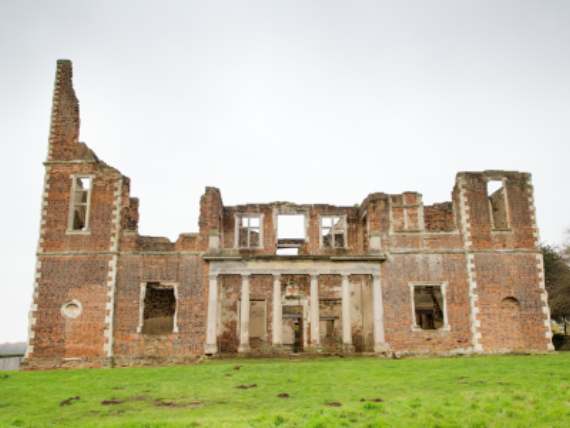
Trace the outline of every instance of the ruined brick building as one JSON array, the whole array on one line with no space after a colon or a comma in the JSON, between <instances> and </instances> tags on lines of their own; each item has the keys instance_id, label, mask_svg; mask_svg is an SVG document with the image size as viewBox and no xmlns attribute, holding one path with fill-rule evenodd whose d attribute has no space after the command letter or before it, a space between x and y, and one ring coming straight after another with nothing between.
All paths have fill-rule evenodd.
<instances>
[{"instance_id":1,"label":"ruined brick building","mask_svg":"<svg viewBox=\"0 0 570 428\"><path fill-rule=\"evenodd\" d=\"M224 206L219 189L207 187L200 201L199 233L183 233L175 242L159 237L142 236L138 232L138 200L129 194L129 179L99 159L89 147L79 141L79 105L73 89L71 63L62 59L57 65L41 217L41 223L26 363L28 367L91 366L119 365L142 361L186 361L201 355L232 354L331 353L427 353L448 354L552 350L549 317L530 174L505 171L459 172L449 202L424 206L420 193L371 193L358 205L346 206L281 202ZM282 236L281 224L297 224L297 235Z\"/></svg>"}]
</instances>

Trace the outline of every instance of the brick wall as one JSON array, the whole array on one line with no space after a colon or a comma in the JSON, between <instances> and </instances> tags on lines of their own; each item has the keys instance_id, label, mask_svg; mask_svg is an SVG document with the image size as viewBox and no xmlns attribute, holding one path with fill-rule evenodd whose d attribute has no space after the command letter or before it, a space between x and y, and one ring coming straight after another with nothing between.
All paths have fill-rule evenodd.
<instances>
[{"instance_id":1,"label":"brick wall","mask_svg":"<svg viewBox=\"0 0 570 428\"><path fill-rule=\"evenodd\" d=\"M142 236L138 233L139 201L130 195L130 180L98 158L90 148L79 140L79 104L73 88L71 62L58 60L42 202L40 233L30 318L29 346L24 366L31 368L140 364L152 361L188 361L203 354L207 325L209 260L215 256L218 264L224 261L279 260L285 267L289 261L307 260L312 266L345 260L377 264L381 271L385 338L390 351L402 353L446 353L541 351L552 349L549 315L530 174L513 171L458 172L449 201L424 206L421 194L412 191L399 194L372 193L354 207L283 202L224 206L220 189L207 186L200 202L199 232L181 234L175 242L163 237ZM176 327L166 335L146 335L139 330L142 309L141 290L150 281L176 287ZM372 280L370 275L350 275L352 341L357 352L373 351ZM218 344L221 352L237 352L239 338L238 308L241 286L239 274L219 276ZM411 286L423 284L445 286L445 328L424 331L415 327ZM273 311L273 271L250 277L250 299L266 301L266 336L250 342L254 353L272 353ZM305 214L305 240L299 244L299 258L277 257L277 219L280 214ZM93 177L88 231L68 231L73 177L79 175ZM340 344L340 291L340 275L329 275L325 268L319 272L319 305L325 317L339 317L333 332ZM241 214L262 216L262 245L258 248L236 248L236 217ZM325 214L346 217L346 245L342 248L323 248L320 243L320 220ZM282 295L310 302L310 276L293 273L281 276ZM488 195L487 182L499 179L504 185L502 192ZM499 225L493 223L490 196L496 211L506 220ZM310 343L309 318L304 314L304 342ZM71 317L63 308L70 302L75 309ZM321 339L327 322L320 321Z\"/></svg>"}]
</instances>

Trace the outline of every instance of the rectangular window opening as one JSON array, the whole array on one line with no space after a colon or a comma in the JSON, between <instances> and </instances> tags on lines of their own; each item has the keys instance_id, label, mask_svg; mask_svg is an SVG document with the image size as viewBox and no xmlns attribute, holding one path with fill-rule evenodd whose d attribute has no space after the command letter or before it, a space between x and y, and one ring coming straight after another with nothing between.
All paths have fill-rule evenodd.
<instances>
[{"instance_id":1,"label":"rectangular window opening","mask_svg":"<svg viewBox=\"0 0 570 428\"><path fill-rule=\"evenodd\" d=\"M244 215L238 218L238 246L242 248L256 248L261 246L261 217L258 215Z\"/></svg>"},{"instance_id":2,"label":"rectangular window opening","mask_svg":"<svg viewBox=\"0 0 570 428\"><path fill-rule=\"evenodd\" d=\"M88 230L88 219L89 213L90 195L92 183L91 177L74 177L72 185L70 225L69 229L73 231L84 231Z\"/></svg>"},{"instance_id":3,"label":"rectangular window opening","mask_svg":"<svg viewBox=\"0 0 570 428\"><path fill-rule=\"evenodd\" d=\"M176 307L176 298L173 286L164 286L159 283L147 283L145 292L142 333L152 335L162 335L174 333L174 326Z\"/></svg>"},{"instance_id":4,"label":"rectangular window opening","mask_svg":"<svg viewBox=\"0 0 570 428\"><path fill-rule=\"evenodd\" d=\"M416 327L426 330L435 330L443 327L445 323L443 309L443 298L441 286L415 286L413 290L415 317L415 323Z\"/></svg>"},{"instance_id":5,"label":"rectangular window opening","mask_svg":"<svg viewBox=\"0 0 570 428\"><path fill-rule=\"evenodd\" d=\"M278 226L277 239L305 239L305 215L301 214L279 214L277 220Z\"/></svg>"},{"instance_id":6,"label":"rectangular window opening","mask_svg":"<svg viewBox=\"0 0 570 428\"><path fill-rule=\"evenodd\" d=\"M346 245L345 239L346 233L346 221L344 216L322 216L321 219L320 229L321 235L321 243L323 248L344 248Z\"/></svg>"},{"instance_id":7,"label":"rectangular window opening","mask_svg":"<svg viewBox=\"0 0 570 428\"><path fill-rule=\"evenodd\" d=\"M492 227L498 230L505 230L509 229L506 193L504 184L502 180L489 180L487 183L487 195L489 203L489 207L491 215Z\"/></svg>"}]
</instances>

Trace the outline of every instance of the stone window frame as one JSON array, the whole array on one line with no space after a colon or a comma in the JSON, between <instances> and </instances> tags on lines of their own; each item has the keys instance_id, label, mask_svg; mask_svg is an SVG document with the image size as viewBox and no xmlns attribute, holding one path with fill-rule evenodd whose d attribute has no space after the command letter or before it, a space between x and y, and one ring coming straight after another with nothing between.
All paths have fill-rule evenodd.
<instances>
[{"instance_id":1,"label":"stone window frame","mask_svg":"<svg viewBox=\"0 0 570 428\"><path fill-rule=\"evenodd\" d=\"M175 282L163 281L146 281L140 283L139 306L139 318L138 325L136 331L139 334L143 334L142 332L144 321L144 302L146 295L146 286L152 283L156 283L160 284L164 288L172 288L174 293L175 301L175 311L173 317L173 329L172 333L179 333L178 320L179 300L179 296L178 291L179 283Z\"/></svg>"},{"instance_id":2,"label":"stone window frame","mask_svg":"<svg viewBox=\"0 0 570 428\"><path fill-rule=\"evenodd\" d=\"M390 234L416 234L425 232L425 218L423 198L420 195L420 202L415 204L405 203L405 196L403 192L402 194L390 195L388 199L389 209L389 226ZM403 229L396 229L394 226L394 221L393 208L402 208L403 220ZM418 228L411 228L409 224L409 218L408 209L418 208ZM402 196L402 204L395 204L392 198Z\"/></svg>"},{"instance_id":3,"label":"stone window frame","mask_svg":"<svg viewBox=\"0 0 570 428\"><path fill-rule=\"evenodd\" d=\"M234 248L249 249L259 249L264 248L263 239L264 235L263 231L264 225L264 213L235 213L234 216ZM240 224L243 217L250 218L255 217L259 218L259 244L256 246L240 246L239 241L239 234ZM249 231L248 233L248 245L249 243Z\"/></svg>"},{"instance_id":4,"label":"stone window frame","mask_svg":"<svg viewBox=\"0 0 570 428\"><path fill-rule=\"evenodd\" d=\"M447 295L448 281L422 281L414 282L416 281L408 283L410 291L412 320L411 331L428 333L442 331L450 331L451 329L448 318L447 303ZM433 330L429 330L423 329L417 324L415 307L414 288L422 286L437 286L441 288L442 299L443 305L442 309L443 315L443 326Z\"/></svg>"},{"instance_id":5,"label":"stone window frame","mask_svg":"<svg viewBox=\"0 0 570 428\"><path fill-rule=\"evenodd\" d=\"M512 232L511 214L510 210L508 194L507 185L507 177L485 177L485 192L489 213L490 218L491 230L494 233L508 233ZM496 228L493 213L493 209L488 192L488 184L493 181L498 181L502 182L503 194L505 206L505 211L507 226L506 228Z\"/></svg>"},{"instance_id":6,"label":"stone window frame","mask_svg":"<svg viewBox=\"0 0 570 428\"><path fill-rule=\"evenodd\" d=\"M72 320L78 318L82 315L83 311L83 307L80 301L76 299L70 299L72 300L65 301L61 306L60 311L62 316L66 319ZM75 316L71 316L65 313L65 307L70 304L74 304L79 307L79 311L77 315Z\"/></svg>"},{"instance_id":7,"label":"stone window frame","mask_svg":"<svg viewBox=\"0 0 570 428\"><path fill-rule=\"evenodd\" d=\"M348 229L347 214L342 214L329 213L325 214L319 214L319 247L322 249L334 249L339 248L344 249L348 248L348 240L347 242L348 234ZM332 245L329 247L325 247L323 244L323 232L322 234L323 226L323 218L327 217L337 217L341 218L344 224L343 234L344 244L343 246L334 246L334 234L332 240Z\"/></svg>"},{"instance_id":8,"label":"stone window frame","mask_svg":"<svg viewBox=\"0 0 570 428\"><path fill-rule=\"evenodd\" d=\"M69 200L68 219L66 234L76 234L80 235L82 234L87 235L91 233L90 224L91 201L95 175L93 174L72 174L70 177L72 181L71 186L71 191ZM73 229L73 222L75 203L75 196L77 183L77 179L88 178L92 182L88 191L85 221L85 227L81 230L77 230Z\"/></svg>"}]
</instances>

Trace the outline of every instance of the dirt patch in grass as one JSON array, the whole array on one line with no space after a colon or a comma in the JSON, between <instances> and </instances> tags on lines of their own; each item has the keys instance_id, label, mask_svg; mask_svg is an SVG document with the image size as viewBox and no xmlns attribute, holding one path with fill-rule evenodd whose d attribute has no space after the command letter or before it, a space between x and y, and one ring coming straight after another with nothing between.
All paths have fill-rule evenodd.
<instances>
[{"instance_id":1,"label":"dirt patch in grass","mask_svg":"<svg viewBox=\"0 0 570 428\"><path fill-rule=\"evenodd\" d=\"M241 365L237 365L232 368L235 370L240 370L241 369Z\"/></svg>"},{"instance_id":2,"label":"dirt patch in grass","mask_svg":"<svg viewBox=\"0 0 570 428\"><path fill-rule=\"evenodd\" d=\"M65 406L70 405L75 401L76 401L80 400L80 396L74 396L61 401L59 404L61 406Z\"/></svg>"},{"instance_id":3,"label":"dirt patch in grass","mask_svg":"<svg viewBox=\"0 0 570 428\"><path fill-rule=\"evenodd\" d=\"M280 393L276 396L279 398L288 398L290 397L288 393Z\"/></svg>"},{"instance_id":4,"label":"dirt patch in grass","mask_svg":"<svg viewBox=\"0 0 570 428\"><path fill-rule=\"evenodd\" d=\"M125 401L124 400L112 399L108 399L110 400L105 400L101 401L101 405L116 405L121 404Z\"/></svg>"},{"instance_id":5,"label":"dirt patch in grass","mask_svg":"<svg viewBox=\"0 0 570 428\"><path fill-rule=\"evenodd\" d=\"M381 403L385 401L381 398L376 398L368 399L362 398L361 397L360 402L364 402Z\"/></svg>"},{"instance_id":6,"label":"dirt patch in grass","mask_svg":"<svg viewBox=\"0 0 570 428\"><path fill-rule=\"evenodd\" d=\"M253 384L245 385L247 384L242 384L235 387L238 389L249 389L257 387L257 384Z\"/></svg>"},{"instance_id":7,"label":"dirt patch in grass","mask_svg":"<svg viewBox=\"0 0 570 428\"><path fill-rule=\"evenodd\" d=\"M154 401L154 405L158 407L179 408L194 407L198 407L202 406L202 402L197 400L188 402L180 402L168 400L161 399L157 399Z\"/></svg>"},{"instance_id":8,"label":"dirt patch in grass","mask_svg":"<svg viewBox=\"0 0 570 428\"><path fill-rule=\"evenodd\" d=\"M337 401L332 401L330 402L326 402L325 405L329 407L341 407L342 405L343 404Z\"/></svg>"}]
</instances>

